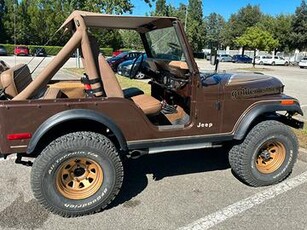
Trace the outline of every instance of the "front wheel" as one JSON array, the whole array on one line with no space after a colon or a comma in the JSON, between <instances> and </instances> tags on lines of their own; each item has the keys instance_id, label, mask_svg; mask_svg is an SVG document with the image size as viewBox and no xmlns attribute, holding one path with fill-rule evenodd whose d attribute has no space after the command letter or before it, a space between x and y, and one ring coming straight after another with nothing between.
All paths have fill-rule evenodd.
<instances>
[{"instance_id":1,"label":"front wheel","mask_svg":"<svg viewBox=\"0 0 307 230\"><path fill-rule=\"evenodd\" d=\"M291 173L298 154L298 142L296 136L288 126L276 121L264 121L253 127L241 144L233 146L229 153L229 162L235 174L246 183L252 186L265 186L277 183L283 180Z\"/></svg>"},{"instance_id":2,"label":"front wheel","mask_svg":"<svg viewBox=\"0 0 307 230\"><path fill-rule=\"evenodd\" d=\"M34 162L31 174L31 185L35 198L48 210L56 214L67 217L74 217L93 213L99 211L107 206L117 195L121 187L123 179L123 166L119 155L111 141L106 137L100 134L89 132L75 132L60 137L47 146L40 155Z\"/></svg>"}]
</instances>

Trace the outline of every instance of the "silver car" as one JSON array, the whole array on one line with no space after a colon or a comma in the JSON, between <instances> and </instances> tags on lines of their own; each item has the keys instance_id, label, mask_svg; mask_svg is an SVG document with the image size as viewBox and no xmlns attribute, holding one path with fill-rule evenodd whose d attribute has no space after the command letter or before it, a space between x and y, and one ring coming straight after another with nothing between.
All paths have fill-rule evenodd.
<instances>
[{"instance_id":1,"label":"silver car","mask_svg":"<svg viewBox=\"0 0 307 230\"><path fill-rule=\"evenodd\" d=\"M220 62L232 62L232 56L227 54L219 54L218 53L217 58Z\"/></svg>"}]
</instances>

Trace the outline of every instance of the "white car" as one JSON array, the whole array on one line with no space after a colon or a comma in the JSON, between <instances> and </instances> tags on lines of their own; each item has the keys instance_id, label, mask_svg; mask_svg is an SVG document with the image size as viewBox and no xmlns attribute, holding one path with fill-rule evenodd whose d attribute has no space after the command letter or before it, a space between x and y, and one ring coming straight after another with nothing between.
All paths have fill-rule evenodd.
<instances>
[{"instance_id":1,"label":"white car","mask_svg":"<svg viewBox=\"0 0 307 230\"><path fill-rule=\"evenodd\" d=\"M307 67L307 57L303 57L305 58L301 59L300 63L299 61L299 66L300 68L304 68Z\"/></svg>"},{"instance_id":2,"label":"white car","mask_svg":"<svg viewBox=\"0 0 307 230\"><path fill-rule=\"evenodd\" d=\"M270 65L285 65L285 66L289 65L289 61L285 60L285 58L277 56L273 57L275 58L271 57L266 59L263 59L263 64Z\"/></svg>"},{"instance_id":3,"label":"white car","mask_svg":"<svg viewBox=\"0 0 307 230\"><path fill-rule=\"evenodd\" d=\"M263 55L258 55L260 56L256 56L255 59L255 64L262 65L264 64L264 59L271 59L272 57L273 56Z\"/></svg>"}]
</instances>

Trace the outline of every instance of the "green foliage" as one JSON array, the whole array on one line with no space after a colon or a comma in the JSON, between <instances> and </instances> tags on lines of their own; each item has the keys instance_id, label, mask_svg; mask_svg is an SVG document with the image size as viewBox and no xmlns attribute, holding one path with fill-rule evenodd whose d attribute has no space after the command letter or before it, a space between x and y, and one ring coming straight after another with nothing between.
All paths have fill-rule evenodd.
<instances>
[{"instance_id":1,"label":"green foliage","mask_svg":"<svg viewBox=\"0 0 307 230\"><path fill-rule=\"evenodd\" d=\"M53 45L63 45L67 42L67 37L62 38L62 34L58 33L53 38L52 35L53 35L72 11L76 9L97 12L115 14L131 13L134 6L132 5L131 0L49 0L0 0L0 43L8 43L25 44L43 45L52 37L48 44ZM122 46L121 38L117 32L96 33L100 38L100 43L104 46L109 46L116 49ZM143 0L149 4L151 4L152 0Z\"/></svg>"},{"instance_id":2,"label":"green foliage","mask_svg":"<svg viewBox=\"0 0 307 230\"><path fill-rule=\"evenodd\" d=\"M236 39L235 38L235 43L240 46L245 47L247 47L254 50L258 49L260 50L271 51L278 46L279 43L278 40L274 39L271 33L268 32L259 27L255 26L253 27L249 27L243 35Z\"/></svg>"},{"instance_id":3,"label":"green foliage","mask_svg":"<svg viewBox=\"0 0 307 230\"><path fill-rule=\"evenodd\" d=\"M188 11L188 16L186 28L187 28L186 31L190 45L191 45L194 52L201 51L204 46L205 38L205 29L203 21L202 5L202 1L198 0L189 0Z\"/></svg>"},{"instance_id":4,"label":"green foliage","mask_svg":"<svg viewBox=\"0 0 307 230\"><path fill-rule=\"evenodd\" d=\"M100 52L105 56L112 56L113 52L113 49L111 48L100 48Z\"/></svg>"},{"instance_id":5,"label":"green foliage","mask_svg":"<svg viewBox=\"0 0 307 230\"><path fill-rule=\"evenodd\" d=\"M293 18L291 26L292 28L291 38L291 42L292 48L297 48L301 50L307 50L307 5L305 0L302 0L302 2L300 6L296 8L295 14Z\"/></svg>"},{"instance_id":6,"label":"green foliage","mask_svg":"<svg viewBox=\"0 0 307 230\"><path fill-rule=\"evenodd\" d=\"M121 30L120 33L121 36L123 41L123 47L125 47L136 50L140 50L143 49L143 45L139 34L135 31L129 30Z\"/></svg>"},{"instance_id":7,"label":"green foliage","mask_svg":"<svg viewBox=\"0 0 307 230\"><path fill-rule=\"evenodd\" d=\"M212 48L219 48L220 44L221 46L222 38L222 30L223 30L225 25L225 21L223 17L220 15L216 13L212 13L207 17L206 17L204 22L205 24L206 31L206 35L205 39L207 47Z\"/></svg>"},{"instance_id":8,"label":"green foliage","mask_svg":"<svg viewBox=\"0 0 307 230\"><path fill-rule=\"evenodd\" d=\"M222 34L223 38L223 44L226 45L233 47L235 46L234 40L238 37L239 37L245 32L247 28L251 27L258 23L261 19L263 14L262 13L259 7L260 6L253 6L249 4L247 6L242 8L236 13L231 15L231 16L229 20L225 26L225 28Z\"/></svg>"},{"instance_id":9,"label":"green foliage","mask_svg":"<svg viewBox=\"0 0 307 230\"><path fill-rule=\"evenodd\" d=\"M154 15L161 16L169 16L168 7L166 4L166 0L157 0L156 2L156 6L155 10Z\"/></svg>"},{"instance_id":10,"label":"green foliage","mask_svg":"<svg viewBox=\"0 0 307 230\"><path fill-rule=\"evenodd\" d=\"M290 46L289 46L291 42L290 38L291 32L291 24L293 16L289 15L280 15L276 17L273 17L268 15L264 15L259 23L256 25L264 30L269 31L272 33L273 37L279 41L279 44L276 48L281 51L288 51L290 50Z\"/></svg>"}]
</instances>

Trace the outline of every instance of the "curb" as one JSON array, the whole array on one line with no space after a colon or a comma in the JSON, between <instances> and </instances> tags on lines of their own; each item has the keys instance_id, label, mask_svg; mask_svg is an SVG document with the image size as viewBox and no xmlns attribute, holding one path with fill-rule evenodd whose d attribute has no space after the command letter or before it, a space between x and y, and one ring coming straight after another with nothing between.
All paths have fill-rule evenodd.
<instances>
[{"instance_id":1,"label":"curb","mask_svg":"<svg viewBox=\"0 0 307 230\"><path fill-rule=\"evenodd\" d=\"M306 163L307 163L307 149L301 148L299 148L299 150L298 159Z\"/></svg>"}]
</instances>

